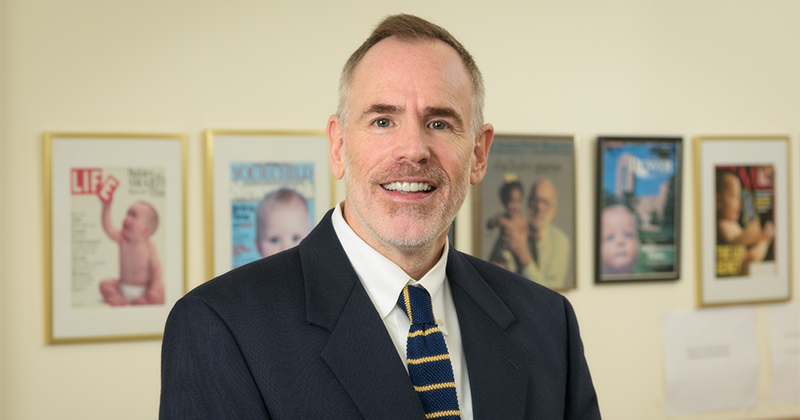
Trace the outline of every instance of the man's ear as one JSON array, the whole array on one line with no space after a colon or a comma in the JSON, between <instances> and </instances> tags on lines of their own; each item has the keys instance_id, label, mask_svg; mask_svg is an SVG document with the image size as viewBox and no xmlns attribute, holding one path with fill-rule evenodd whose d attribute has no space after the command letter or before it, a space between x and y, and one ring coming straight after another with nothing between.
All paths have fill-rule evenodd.
<instances>
[{"instance_id":1,"label":"man's ear","mask_svg":"<svg viewBox=\"0 0 800 420\"><path fill-rule=\"evenodd\" d=\"M494 127L490 124L485 124L476 138L472 159L472 166L470 176L470 181L472 185L478 184L485 175L489 151L494 135Z\"/></svg>"},{"instance_id":2,"label":"man's ear","mask_svg":"<svg viewBox=\"0 0 800 420\"><path fill-rule=\"evenodd\" d=\"M337 180L341 180L344 175L344 165L343 130L343 126L338 116L333 115L329 118L326 130L326 132L329 143L329 156L332 173Z\"/></svg>"}]
</instances>

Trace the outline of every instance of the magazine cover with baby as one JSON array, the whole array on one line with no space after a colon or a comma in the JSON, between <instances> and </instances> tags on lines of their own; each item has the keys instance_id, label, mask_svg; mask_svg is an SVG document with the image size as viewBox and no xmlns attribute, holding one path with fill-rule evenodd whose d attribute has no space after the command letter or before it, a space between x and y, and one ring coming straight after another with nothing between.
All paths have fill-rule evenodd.
<instances>
[{"instance_id":1,"label":"magazine cover with baby","mask_svg":"<svg viewBox=\"0 0 800 420\"><path fill-rule=\"evenodd\" d=\"M660 141L655 139L619 140L604 139L600 145L601 163L600 168L602 181L598 212L598 281L676 279L678 274L679 236L676 191L679 186L679 141Z\"/></svg>"},{"instance_id":2,"label":"magazine cover with baby","mask_svg":"<svg viewBox=\"0 0 800 420\"><path fill-rule=\"evenodd\" d=\"M71 249L71 300L73 308L88 308L135 305L163 305L165 300L162 267L164 259L165 240L164 229L158 229L165 207L165 168L153 167L102 167L98 168L72 168L70 184L71 221L70 225Z\"/></svg>"},{"instance_id":3,"label":"magazine cover with baby","mask_svg":"<svg viewBox=\"0 0 800 420\"><path fill-rule=\"evenodd\" d=\"M313 162L232 162L230 166L230 176L229 193L231 209L231 247L232 268L237 267L295 246L310 232L314 225L315 170Z\"/></svg>"},{"instance_id":4,"label":"magazine cover with baby","mask_svg":"<svg viewBox=\"0 0 800 420\"><path fill-rule=\"evenodd\" d=\"M776 225L774 215L774 184L775 174L773 165L717 165L715 169L716 240L716 275L720 278L730 278L742 276L759 275L771 276L776 274L774 241L776 233Z\"/></svg>"}]
</instances>

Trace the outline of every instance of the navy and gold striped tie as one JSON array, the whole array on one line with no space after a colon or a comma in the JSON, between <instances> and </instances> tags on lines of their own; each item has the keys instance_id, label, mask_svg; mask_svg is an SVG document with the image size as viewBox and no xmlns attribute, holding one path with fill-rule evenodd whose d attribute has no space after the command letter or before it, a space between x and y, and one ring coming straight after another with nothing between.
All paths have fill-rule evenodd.
<instances>
[{"instance_id":1,"label":"navy and gold striped tie","mask_svg":"<svg viewBox=\"0 0 800 420\"><path fill-rule=\"evenodd\" d=\"M398 300L398 304L405 312L411 323L406 346L408 372L428 419L434 419L453 420L460 419L460 415L451 361L443 335L436 323L433 313L430 294L424 289L406 285Z\"/></svg>"}]
</instances>

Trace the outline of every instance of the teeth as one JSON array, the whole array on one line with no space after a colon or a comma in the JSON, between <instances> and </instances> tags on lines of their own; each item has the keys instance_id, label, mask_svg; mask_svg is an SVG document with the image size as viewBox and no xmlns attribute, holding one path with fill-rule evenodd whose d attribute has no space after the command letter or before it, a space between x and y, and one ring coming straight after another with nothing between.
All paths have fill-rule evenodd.
<instances>
[{"instance_id":1,"label":"teeth","mask_svg":"<svg viewBox=\"0 0 800 420\"><path fill-rule=\"evenodd\" d=\"M384 184L383 188L390 191L415 192L420 191L424 191L426 192L432 189L430 185L426 183L422 182L391 182L393 183Z\"/></svg>"}]
</instances>

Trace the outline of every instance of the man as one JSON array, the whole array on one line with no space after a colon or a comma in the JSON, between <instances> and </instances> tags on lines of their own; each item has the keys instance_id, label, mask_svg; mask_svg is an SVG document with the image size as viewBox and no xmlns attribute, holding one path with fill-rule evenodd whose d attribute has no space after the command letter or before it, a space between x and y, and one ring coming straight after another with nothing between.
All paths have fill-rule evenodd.
<instances>
[{"instance_id":1,"label":"man","mask_svg":"<svg viewBox=\"0 0 800 420\"><path fill-rule=\"evenodd\" d=\"M558 211L558 196L556 187L550 179L542 178L532 185L528 202L529 212L529 231L507 229L504 233L507 247L519 263L517 272L525 277L545 286L557 289L567 287L566 278L569 269L570 249L570 243L566 234L560 229L551 223Z\"/></svg>"},{"instance_id":2,"label":"man","mask_svg":"<svg viewBox=\"0 0 800 420\"><path fill-rule=\"evenodd\" d=\"M348 197L326 216L299 246L232 271L193 290L176 304L167 323L163 342L161 418L212 419L228 418L263 419L570 418L600 418L573 311L565 298L482 260L463 255L447 245L447 229L464 199L468 185L481 181L493 135L492 125L482 123L482 82L476 65L464 48L443 29L413 16L401 15L386 18L346 64L341 80L339 111L327 121L333 176L345 179ZM397 298L422 289L430 294L437 327L424 333L442 337L448 350L436 360L449 360L451 381L442 386L457 393L457 410L430 414L423 403L426 387L416 387L409 374L421 359L406 359L406 338L411 322Z\"/></svg>"}]
</instances>

